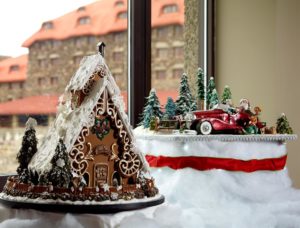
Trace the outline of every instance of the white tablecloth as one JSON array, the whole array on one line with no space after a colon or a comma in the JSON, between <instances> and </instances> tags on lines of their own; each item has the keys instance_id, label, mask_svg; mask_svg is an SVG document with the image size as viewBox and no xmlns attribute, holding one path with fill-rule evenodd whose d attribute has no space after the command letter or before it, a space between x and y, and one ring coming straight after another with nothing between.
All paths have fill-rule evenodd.
<instances>
[{"instance_id":1,"label":"white tablecloth","mask_svg":"<svg viewBox=\"0 0 300 228\"><path fill-rule=\"evenodd\" d=\"M276 227L285 228L296 228L300 227L300 190L292 188L290 179L288 175L287 169L280 171L273 172L267 171L261 171L252 173L232 172L220 170L213 170L202 172L190 169L189 168L175 171L168 168L152 170L152 173L162 194L164 194L167 202L162 205L140 210L107 215L77 214L66 214L43 212L32 210L18 210L6 208L0 205L0 227L18 228L23 227L33 228L74 227L132 227L136 228L161 227L193 227L197 228L206 227L223 227L250 228L254 227L271 228Z\"/></svg>"}]
</instances>

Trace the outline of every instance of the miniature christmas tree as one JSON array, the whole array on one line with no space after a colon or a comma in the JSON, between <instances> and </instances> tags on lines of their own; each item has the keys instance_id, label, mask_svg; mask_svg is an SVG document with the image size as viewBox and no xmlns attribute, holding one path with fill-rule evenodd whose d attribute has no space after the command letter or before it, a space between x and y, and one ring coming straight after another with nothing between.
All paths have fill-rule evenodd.
<instances>
[{"instance_id":1,"label":"miniature christmas tree","mask_svg":"<svg viewBox=\"0 0 300 228\"><path fill-rule=\"evenodd\" d=\"M204 77L204 73L202 69L200 68L198 68L197 76L198 92L198 98L200 101L200 106L203 106L203 103L205 99L205 94ZM202 110L202 107L201 108Z\"/></svg>"},{"instance_id":2,"label":"miniature christmas tree","mask_svg":"<svg viewBox=\"0 0 300 228\"><path fill-rule=\"evenodd\" d=\"M230 89L229 86L226 85L223 92L222 97L222 101L220 101L224 104L226 104L229 102L227 101L232 99L232 94Z\"/></svg>"},{"instance_id":3,"label":"miniature christmas tree","mask_svg":"<svg viewBox=\"0 0 300 228\"><path fill-rule=\"evenodd\" d=\"M214 106L219 104L219 99L218 94L216 89L215 88L212 92L211 96L210 97L209 105L209 109L213 109Z\"/></svg>"},{"instance_id":4,"label":"miniature christmas tree","mask_svg":"<svg viewBox=\"0 0 300 228\"><path fill-rule=\"evenodd\" d=\"M207 107L210 107L211 106L210 103L211 98L213 90L216 89L214 79L213 77L210 77L207 88L207 96L206 94L207 98L206 96L207 100Z\"/></svg>"},{"instance_id":5,"label":"miniature christmas tree","mask_svg":"<svg viewBox=\"0 0 300 228\"><path fill-rule=\"evenodd\" d=\"M152 116L150 120L150 125L149 129L153 131L156 130L156 117Z\"/></svg>"},{"instance_id":6,"label":"miniature christmas tree","mask_svg":"<svg viewBox=\"0 0 300 228\"><path fill-rule=\"evenodd\" d=\"M197 109L195 100L194 99L191 94L190 89L188 83L188 79L187 74L184 73L181 78L180 87L179 96L175 103L177 108L176 111L178 115L184 115L189 112Z\"/></svg>"},{"instance_id":7,"label":"miniature christmas tree","mask_svg":"<svg viewBox=\"0 0 300 228\"><path fill-rule=\"evenodd\" d=\"M145 99L147 99L144 109L144 110L142 114L142 120L140 124L144 126L144 128L149 128L150 126L151 117L157 117L161 118L163 114L160 108L160 103L158 97L157 97L155 89L152 89L150 92L149 96Z\"/></svg>"},{"instance_id":8,"label":"miniature christmas tree","mask_svg":"<svg viewBox=\"0 0 300 228\"><path fill-rule=\"evenodd\" d=\"M282 134L293 134L293 131L289 124L289 123L285 114L283 112L280 117L278 119L276 125L277 125L276 128L277 133Z\"/></svg>"},{"instance_id":9,"label":"miniature christmas tree","mask_svg":"<svg viewBox=\"0 0 300 228\"><path fill-rule=\"evenodd\" d=\"M167 102L167 104L165 106L165 112L164 116L168 119L172 119L176 114L176 105L171 97L168 97Z\"/></svg>"},{"instance_id":10,"label":"miniature christmas tree","mask_svg":"<svg viewBox=\"0 0 300 228\"><path fill-rule=\"evenodd\" d=\"M51 164L52 164L52 168L49 173L48 178L49 181L52 182L53 186L62 187L68 187L72 179L71 168L68 154L66 150L66 148L62 139L60 139L57 146L55 150L55 154L52 159Z\"/></svg>"},{"instance_id":11,"label":"miniature christmas tree","mask_svg":"<svg viewBox=\"0 0 300 228\"><path fill-rule=\"evenodd\" d=\"M25 134L23 137L22 146L20 150L17 155L17 158L19 165L17 169L17 172L19 176L20 181L24 183L28 183L29 178L28 165L30 161L33 156L37 151L37 139L35 134L36 132L34 128L37 124L36 120L30 117L26 123L26 127Z\"/></svg>"}]
</instances>

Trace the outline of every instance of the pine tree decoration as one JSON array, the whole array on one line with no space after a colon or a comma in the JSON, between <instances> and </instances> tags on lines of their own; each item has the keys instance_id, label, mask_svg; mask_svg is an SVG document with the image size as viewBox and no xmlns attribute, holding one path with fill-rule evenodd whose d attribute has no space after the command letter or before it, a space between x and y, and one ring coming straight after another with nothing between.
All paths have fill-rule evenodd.
<instances>
[{"instance_id":1,"label":"pine tree decoration","mask_svg":"<svg viewBox=\"0 0 300 228\"><path fill-rule=\"evenodd\" d=\"M171 97L168 97L167 102L167 104L165 106L165 112L164 116L168 119L173 119L173 118L176 114L176 105Z\"/></svg>"},{"instance_id":2,"label":"pine tree decoration","mask_svg":"<svg viewBox=\"0 0 300 228\"><path fill-rule=\"evenodd\" d=\"M230 89L228 85L226 85L223 92L222 97L222 101L220 101L224 104L227 104L228 100L231 100L232 98L232 94Z\"/></svg>"},{"instance_id":3,"label":"pine tree decoration","mask_svg":"<svg viewBox=\"0 0 300 228\"><path fill-rule=\"evenodd\" d=\"M219 104L219 99L218 94L216 89L215 88L212 92L209 103L210 105L209 104L209 109L213 109L214 106Z\"/></svg>"},{"instance_id":4,"label":"pine tree decoration","mask_svg":"<svg viewBox=\"0 0 300 228\"><path fill-rule=\"evenodd\" d=\"M49 182L52 182L53 186L62 187L67 187L69 186L72 179L71 168L68 154L66 150L66 147L62 139L60 139L57 146L55 150L55 154L52 159L51 163L52 165L52 169L50 170L48 178Z\"/></svg>"},{"instance_id":5,"label":"pine tree decoration","mask_svg":"<svg viewBox=\"0 0 300 228\"><path fill-rule=\"evenodd\" d=\"M283 112L279 118L278 117L276 129L277 133L282 134L293 134L293 131L289 124L289 123L285 114Z\"/></svg>"},{"instance_id":6,"label":"pine tree decoration","mask_svg":"<svg viewBox=\"0 0 300 228\"><path fill-rule=\"evenodd\" d=\"M37 141L35 127L37 124L36 120L30 117L26 123L26 128L25 133L23 137L22 146L20 150L17 155L17 158L19 165L17 169L17 172L19 176L20 181L24 183L28 183L29 178L28 165L30 161L33 156L37 151Z\"/></svg>"},{"instance_id":7,"label":"pine tree decoration","mask_svg":"<svg viewBox=\"0 0 300 228\"><path fill-rule=\"evenodd\" d=\"M192 111L196 110L197 108L195 100L192 96L188 83L188 79L187 74L184 73L181 78L180 87L179 96L175 103L177 108L175 112L179 115L184 115L189 112Z\"/></svg>"},{"instance_id":8,"label":"pine tree decoration","mask_svg":"<svg viewBox=\"0 0 300 228\"><path fill-rule=\"evenodd\" d=\"M213 77L210 77L207 87L207 98L206 96L207 100L207 107L210 107L211 106L210 103L211 98L213 90L216 89L214 79Z\"/></svg>"},{"instance_id":9,"label":"pine tree decoration","mask_svg":"<svg viewBox=\"0 0 300 228\"><path fill-rule=\"evenodd\" d=\"M142 120L140 124L141 125L145 128L149 128L150 126L151 117L157 117L161 118L163 115L163 114L160 107L160 103L158 97L157 97L155 89L152 89L150 92L149 96L145 99L147 99L144 109L144 110L142 114Z\"/></svg>"},{"instance_id":10,"label":"pine tree decoration","mask_svg":"<svg viewBox=\"0 0 300 228\"><path fill-rule=\"evenodd\" d=\"M197 77L198 94L198 98L200 101L204 101L205 99L205 93L204 78L204 73L202 69L200 68L198 68Z\"/></svg>"}]
</instances>

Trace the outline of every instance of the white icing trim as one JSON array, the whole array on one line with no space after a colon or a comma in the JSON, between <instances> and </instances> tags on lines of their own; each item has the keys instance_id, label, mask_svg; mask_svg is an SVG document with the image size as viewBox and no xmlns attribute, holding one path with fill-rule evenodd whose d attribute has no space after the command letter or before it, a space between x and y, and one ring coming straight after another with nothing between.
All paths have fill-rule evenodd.
<instances>
[{"instance_id":1,"label":"white icing trim","mask_svg":"<svg viewBox=\"0 0 300 228\"><path fill-rule=\"evenodd\" d=\"M129 200L125 200L121 199L114 201L109 200L103 201L97 202L99 201L91 201L87 200L83 201L72 201L68 200L64 201L59 199L55 200L49 199L43 199L39 198L33 199L26 197L14 196L8 195L4 193L0 193L0 199L12 201L17 202L29 203L42 204L56 204L67 205L65 204L72 205L107 205L124 204L128 204L142 202L149 202L154 201L160 198L162 194L157 194L156 196L152 197L146 197L142 199L136 199L136 198Z\"/></svg>"}]
</instances>

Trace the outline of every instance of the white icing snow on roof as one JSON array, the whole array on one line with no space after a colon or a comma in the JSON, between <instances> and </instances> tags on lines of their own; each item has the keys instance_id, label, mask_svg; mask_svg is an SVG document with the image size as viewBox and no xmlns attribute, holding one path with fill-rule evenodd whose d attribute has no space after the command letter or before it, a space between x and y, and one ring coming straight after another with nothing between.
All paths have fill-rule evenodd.
<instances>
[{"instance_id":1,"label":"white icing snow on roof","mask_svg":"<svg viewBox=\"0 0 300 228\"><path fill-rule=\"evenodd\" d=\"M29 169L37 171L39 173L48 172L51 168L51 160L55 153L55 149L61 136L63 138L68 152L71 150L83 127L91 127L94 123L95 116L93 114L93 110L105 88L107 88L109 93L112 98L114 105L118 108L120 116L129 135L129 137L133 139L131 127L130 127L127 116L124 110L124 103L119 90L106 64L104 58L99 54L88 56L82 60L79 68L71 80L65 91L65 102L59 105L57 115L55 121L50 127L46 136L40 144L38 151L33 157L29 165ZM80 106L72 109L71 106L71 96L69 95L71 90L78 90L82 89L89 79L92 74L101 67L106 68L106 76L97 81L91 90L88 96L84 100ZM132 148L134 152L138 153L143 163L145 162L144 158L136 148Z\"/></svg>"}]
</instances>

